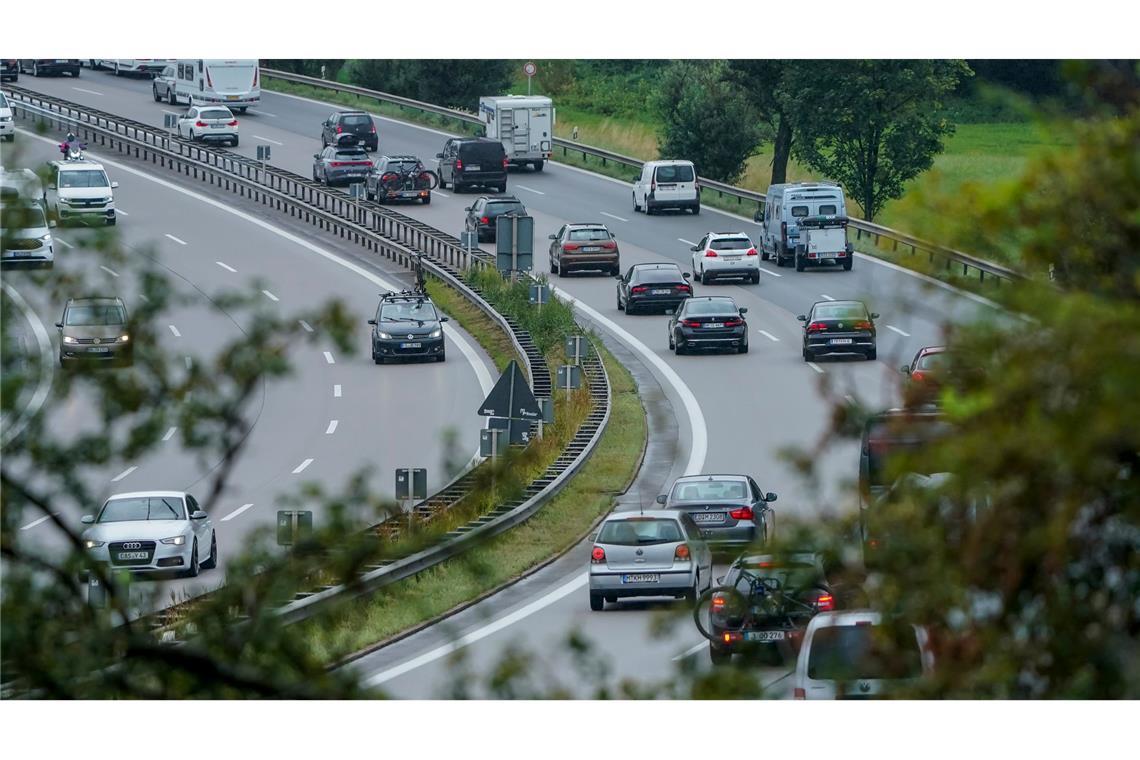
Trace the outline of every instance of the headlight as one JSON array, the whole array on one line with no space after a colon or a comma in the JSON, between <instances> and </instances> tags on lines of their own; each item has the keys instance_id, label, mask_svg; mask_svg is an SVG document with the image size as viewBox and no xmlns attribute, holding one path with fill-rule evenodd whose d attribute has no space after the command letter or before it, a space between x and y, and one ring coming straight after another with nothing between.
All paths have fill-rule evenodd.
<instances>
[{"instance_id":1,"label":"headlight","mask_svg":"<svg viewBox=\"0 0 1140 760\"><path fill-rule=\"evenodd\" d=\"M39 239L43 242L48 242L50 243L52 238L51 237L50 233L44 235Z\"/></svg>"},{"instance_id":2,"label":"headlight","mask_svg":"<svg viewBox=\"0 0 1140 760\"><path fill-rule=\"evenodd\" d=\"M185 536L180 535L173 537L169 538L161 539L161 543L171 545L175 545L180 546L185 544Z\"/></svg>"},{"instance_id":3,"label":"headlight","mask_svg":"<svg viewBox=\"0 0 1140 760\"><path fill-rule=\"evenodd\" d=\"M87 549L98 548L104 546L105 542L88 539L84 541L84 544Z\"/></svg>"},{"instance_id":4,"label":"headlight","mask_svg":"<svg viewBox=\"0 0 1140 760\"><path fill-rule=\"evenodd\" d=\"M100 203L107 203L112 202L113 198L109 196L98 199Z\"/></svg>"},{"instance_id":5,"label":"headlight","mask_svg":"<svg viewBox=\"0 0 1140 760\"><path fill-rule=\"evenodd\" d=\"M66 344L73 344L77 343L76 339L70 336L64 336L62 340Z\"/></svg>"},{"instance_id":6,"label":"headlight","mask_svg":"<svg viewBox=\"0 0 1140 760\"><path fill-rule=\"evenodd\" d=\"M391 335L390 334L386 332L382 332L378 331L376 334L378 338L383 339L390 339Z\"/></svg>"},{"instance_id":7,"label":"headlight","mask_svg":"<svg viewBox=\"0 0 1140 760\"><path fill-rule=\"evenodd\" d=\"M429 337L434 338L438 338L442 336L442 328L438 328L432 332Z\"/></svg>"},{"instance_id":8,"label":"headlight","mask_svg":"<svg viewBox=\"0 0 1140 760\"><path fill-rule=\"evenodd\" d=\"M124 343L129 341L129 335L124 334L119 337L119 342L124 342Z\"/></svg>"},{"instance_id":9,"label":"headlight","mask_svg":"<svg viewBox=\"0 0 1140 760\"><path fill-rule=\"evenodd\" d=\"M7 122L12 121L12 118L7 116L0 116L0 122Z\"/></svg>"}]
</instances>

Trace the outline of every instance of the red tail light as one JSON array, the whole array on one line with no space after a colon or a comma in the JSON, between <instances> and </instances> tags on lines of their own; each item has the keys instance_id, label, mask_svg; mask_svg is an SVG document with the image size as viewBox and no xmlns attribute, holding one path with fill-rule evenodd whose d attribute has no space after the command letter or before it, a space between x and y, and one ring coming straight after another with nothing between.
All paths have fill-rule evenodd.
<instances>
[{"instance_id":1,"label":"red tail light","mask_svg":"<svg viewBox=\"0 0 1140 760\"><path fill-rule=\"evenodd\" d=\"M336 127L336 133L340 135L343 131L343 127L339 125L337 126Z\"/></svg>"},{"instance_id":2,"label":"red tail light","mask_svg":"<svg viewBox=\"0 0 1140 760\"><path fill-rule=\"evenodd\" d=\"M718 613L723 611L727 604L727 601L724 595L720 593L717 593L713 595L711 602L711 610Z\"/></svg>"},{"instance_id":3,"label":"red tail light","mask_svg":"<svg viewBox=\"0 0 1140 760\"><path fill-rule=\"evenodd\" d=\"M200 120L199 120L195 122L195 126L200 127L206 127L207 125L206 123Z\"/></svg>"},{"instance_id":4,"label":"red tail light","mask_svg":"<svg viewBox=\"0 0 1140 760\"><path fill-rule=\"evenodd\" d=\"M747 256L757 256L758 254L755 248L750 248L746 253Z\"/></svg>"},{"instance_id":5,"label":"red tail light","mask_svg":"<svg viewBox=\"0 0 1140 760\"><path fill-rule=\"evenodd\" d=\"M818 594L815 600L815 605L818 611L830 611L835 609L834 599L831 594Z\"/></svg>"},{"instance_id":6,"label":"red tail light","mask_svg":"<svg viewBox=\"0 0 1140 760\"><path fill-rule=\"evenodd\" d=\"M607 250L613 250L617 248L616 243L612 242L607 242L602 245L603 248Z\"/></svg>"},{"instance_id":7,"label":"red tail light","mask_svg":"<svg viewBox=\"0 0 1140 760\"><path fill-rule=\"evenodd\" d=\"M562 247L564 251L577 251L580 246L574 243L565 243Z\"/></svg>"},{"instance_id":8,"label":"red tail light","mask_svg":"<svg viewBox=\"0 0 1140 760\"><path fill-rule=\"evenodd\" d=\"M686 327L693 328L699 328L701 324L698 320L682 320L682 325Z\"/></svg>"},{"instance_id":9,"label":"red tail light","mask_svg":"<svg viewBox=\"0 0 1140 760\"><path fill-rule=\"evenodd\" d=\"M480 222L483 224L489 224L489 217L485 216L481 217Z\"/></svg>"},{"instance_id":10,"label":"red tail light","mask_svg":"<svg viewBox=\"0 0 1140 760\"><path fill-rule=\"evenodd\" d=\"M809 324L807 329L808 333L812 333L825 331L828 329L826 324L822 322L813 322Z\"/></svg>"},{"instance_id":11,"label":"red tail light","mask_svg":"<svg viewBox=\"0 0 1140 760\"><path fill-rule=\"evenodd\" d=\"M235 119L229 122L228 121L228 126L233 127L237 127L239 122Z\"/></svg>"},{"instance_id":12,"label":"red tail light","mask_svg":"<svg viewBox=\"0 0 1140 760\"><path fill-rule=\"evenodd\" d=\"M915 370L910 373L910 379L913 381L920 382L926 380L926 375L923 371L919 370Z\"/></svg>"},{"instance_id":13,"label":"red tail light","mask_svg":"<svg viewBox=\"0 0 1140 760\"><path fill-rule=\"evenodd\" d=\"M688 545L683 542L676 547L674 557L674 561L688 561L690 558L690 551Z\"/></svg>"},{"instance_id":14,"label":"red tail light","mask_svg":"<svg viewBox=\"0 0 1140 760\"><path fill-rule=\"evenodd\" d=\"M330 166L333 167L340 167L345 165L349 162L332 161L334 162L330 162Z\"/></svg>"},{"instance_id":15,"label":"red tail light","mask_svg":"<svg viewBox=\"0 0 1140 760\"><path fill-rule=\"evenodd\" d=\"M656 187L656 185L655 181L651 181L651 189L650 187L651 192L655 191Z\"/></svg>"},{"instance_id":16,"label":"red tail light","mask_svg":"<svg viewBox=\"0 0 1140 760\"><path fill-rule=\"evenodd\" d=\"M728 319L724 323L726 327L738 327L743 326L744 322L742 318L734 318L732 319Z\"/></svg>"},{"instance_id":17,"label":"red tail light","mask_svg":"<svg viewBox=\"0 0 1140 760\"><path fill-rule=\"evenodd\" d=\"M738 509L730 511L729 514L732 519L739 520L750 520L754 518L754 512L750 506L745 506Z\"/></svg>"},{"instance_id":18,"label":"red tail light","mask_svg":"<svg viewBox=\"0 0 1140 760\"><path fill-rule=\"evenodd\" d=\"M599 546L594 546L591 555L591 562L594 564L599 564L605 562L606 558L605 552L603 548Z\"/></svg>"},{"instance_id":19,"label":"red tail light","mask_svg":"<svg viewBox=\"0 0 1140 760\"><path fill-rule=\"evenodd\" d=\"M718 255L714 250L710 249L705 252L705 257L717 257Z\"/></svg>"},{"instance_id":20,"label":"red tail light","mask_svg":"<svg viewBox=\"0 0 1140 760\"><path fill-rule=\"evenodd\" d=\"M456 161L455 165L455 169L458 171L462 171L463 169L463 161L457 158Z\"/></svg>"},{"instance_id":21,"label":"red tail light","mask_svg":"<svg viewBox=\"0 0 1140 760\"><path fill-rule=\"evenodd\" d=\"M377 130L374 124L373 123L370 127L370 133L372 134L376 134Z\"/></svg>"},{"instance_id":22,"label":"red tail light","mask_svg":"<svg viewBox=\"0 0 1140 760\"><path fill-rule=\"evenodd\" d=\"M505 156L502 160L502 166L504 170L507 170L509 161Z\"/></svg>"},{"instance_id":23,"label":"red tail light","mask_svg":"<svg viewBox=\"0 0 1140 760\"><path fill-rule=\"evenodd\" d=\"M800 687L795 687L793 690L793 698L802 700L806 698L806 693L804 689Z\"/></svg>"},{"instance_id":24,"label":"red tail light","mask_svg":"<svg viewBox=\"0 0 1140 760\"><path fill-rule=\"evenodd\" d=\"M681 292L687 292L691 293L691 287L686 284L681 284L676 286L676 289Z\"/></svg>"},{"instance_id":25,"label":"red tail light","mask_svg":"<svg viewBox=\"0 0 1140 760\"><path fill-rule=\"evenodd\" d=\"M636 286L631 289L631 293L640 293L644 292L648 289L647 286Z\"/></svg>"},{"instance_id":26,"label":"red tail light","mask_svg":"<svg viewBox=\"0 0 1140 760\"><path fill-rule=\"evenodd\" d=\"M786 247L787 235L787 222L781 222L781 239Z\"/></svg>"},{"instance_id":27,"label":"red tail light","mask_svg":"<svg viewBox=\"0 0 1140 760\"><path fill-rule=\"evenodd\" d=\"M868 321L859 321L854 324L854 329L861 330L869 330L873 328L872 322Z\"/></svg>"}]
</instances>

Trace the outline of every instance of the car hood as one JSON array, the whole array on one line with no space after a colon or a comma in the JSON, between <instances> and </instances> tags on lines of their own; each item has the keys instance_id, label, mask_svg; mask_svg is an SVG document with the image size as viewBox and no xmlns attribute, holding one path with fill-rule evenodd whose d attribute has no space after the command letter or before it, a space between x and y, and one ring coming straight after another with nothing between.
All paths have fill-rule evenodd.
<instances>
[{"instance_id":1,"label":"car hood","mask_svg":"<svg viewBox=\"0 0 1140 760\"><path fill-rule=\"evenodd\" d=\"M85 199L107 198L112 197L112 189L109 187L74 187L70 188L63 188L58 191L60 197L70 199Z\"/></svg>"},{"instance_id":2,"label":"car hood","mask_svg":"<svg viewBox=\"0 0 1140 760\"><path fill-rule=\"evenodd\" d=\"M128 521L97 524L90 527L82 533L84 538L104 542L126 540L158 540L184 534L189 530L189 520L147 520L145 521Z\"/></svg>"},{"instance_id":3,"label":"car hood","mask_svg":"<svg viewBox=\"0 0 1140 760\"><path fill-rule=\"evenodd\" d=\"M5 239L11 238L14 239L20 239L41 238L50 233L50 228L42 226L37 227L16 229L6 229L0 228L0 235Z\"/></svg>"},{"instance_id":4,"label":"car hood","mask_svg":"<svg viewBox=\"0 0 1140 760\"><path fill-rule=\"evenodd\" d=\"M420 337L428 335L436 330L440 329L440 323L436 321L426 321L421 324L414 322L381 321L378 325L379 330L390 334L397 337L411 336Z\"/></svg>"},{"instance_id":5,"label":"car hood","mask_svg":"<svg viewBox=\"0 0 1140 760\"><path fill-rule=\"evenodd\" d=\"M126 326L120 325L65 325L63 331L63 335L78 339L103 338L113 340L124 334L128 334Z\"/></svg>"}]
</instances>

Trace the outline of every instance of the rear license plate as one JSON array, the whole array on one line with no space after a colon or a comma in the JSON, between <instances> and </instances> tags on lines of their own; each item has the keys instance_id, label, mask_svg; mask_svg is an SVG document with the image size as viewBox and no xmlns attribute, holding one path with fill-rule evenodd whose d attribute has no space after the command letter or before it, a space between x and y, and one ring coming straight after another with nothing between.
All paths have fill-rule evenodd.
<instances>
[{"instance_id":1,"label":"rear license plate","mask_svg":"<svg viewBox=\"0 0 1140 760\"><path fill-rule=\"evenodd\" d=\"M645 573L641 574L626 574L622 576L622 584L643 583L655 583L659 582L659 574L655 573Z\"/></svg>"},{"instance_id":2,"label":"rear license plate","mask_svg":"<svg viewBox=\"0 0 1140 760\"><path fill-rule=\"evenodd\" d=\"M671 190L676 188L676 184L658 184L658 188L663 189L663 190L667 189Z\"/></svg>"},{"instance_id":3,"label":"rear license plate","mask_svg":"<svg viewBox=\"0 0 1140 760\"><path fill-rule=\"evenodd\" d=\"M468 165L466 168L467 171L479 171L481 170L481 166L479 165Z\"/></svg>"},{"instance_id":4,"label":"rear license plate","mask_svg":"<svg viewBox=\"0 0 1140 760\"><path fill-rule=\"evenodd\" d=\"M742 257L739 255L728 255L721 257L728 261L739 261Z\"/></svg>"},{"instance_id":5,"label":"rear license plate","mask_svg":"<svg viewBox=\"0 0 1140 760\"><path fill-rule=\"evenodd\" d=\"M583 252L587 253L591 253L596 252L600 250L600 248L595 246L590 246L582 248Z\"/></svg>"},{"instance_id":6,"label":"rear license plate","mask_svg":"<svg viewBox=\"0 0 1140 760\"><path fill-rule=\"evenodd\" d=\"M56 59L56 63L60 64L64 64L68 63L68 59Z\"/></svg>"},{"instance_id":7,"label":"rear license plate","mask_svg":"<svg viewBox=\"0 0 1140 760\"><path fill-rule=\"evenodd\" d=\"M835 345L848 345L852 343L852 339L848 338L834 338L830 340L830 344Z\"/></svg>"},{"instance_id":8,"label":"rear license plate","mask_svg":"<svg viewBox=\"0 0 1140 760\"><path fill-rule=\"evenodd\" d=\"M696 523L702 523L723 522L725 518L725 513L719 512L708 512L706 513L694 513L691 515Z\"/></svg>"},{"instance_id":9,"label":"rear license plate","mask_svg":"<svg viewBox=\"0 0 1140 760\"><path fill-rule=\"evenodd\" d=\"M126 552L121 552L117 553L117 559L123 561L132 560L147 559L148 555L147 551L128 551Z\"/></svg>"},{"instance_id":10,"label":"rear license plate","mask_svg":"<svg viewBox=\"0 0 1140 760\"><path fill-rule=\"evenodd\" d=\"M722 328L725 326L724 323L714 322L706 323L704 325L705 328Z\"/></svg>"},{"instance_id":11,"label":"rear license plate","mask_svg":"<svg viewBox=\"0 0 1140 760\"><path fill-rule=\"evenodd\" d=\"M779 641L785 639L785 631L776 630L778 631L749 631L744 633L744 640L749 641Z\"/></svg>"},{"instance_id":12,"label":"rear license plate","mask_svg":"<svg viewBox=\"0 0 1140 760\"><path fill-rule=\"evenodd\" d=\"M835 258L837 254L834 252L822 252L817 254L818 258L824 259Z\"/></svg>"},{"instance_id":13,"label":"rear license plate","mask_svg":"<svg viewBox=\"0 0 1140 760\"><path fill-rule=\"evenodd\" d=\"M406 349L411 348L421 348L423 345L419 342L404 342L406 343L401 343L401 347Z\"/></svg>"},{"instance_id":14,"label":"rear license plate","mask_svg":"<svg viewBox=\"0 0 1140 760\"><path fill-rule=\"evenodd\" d=\"M211 127L213 129L219 129L224 128L225 124L212 124Z\"/></svg>"},{"instance_id":15,"label":"rear license plate","mask_svg":"<svg viewBox=\"0 0 1140 760\"><path fill-rule=\"evenodd\" d=\"M652 295L669 295L673 292L669 289L656 289L652 291Z\"/></svg>"}]
</instances>

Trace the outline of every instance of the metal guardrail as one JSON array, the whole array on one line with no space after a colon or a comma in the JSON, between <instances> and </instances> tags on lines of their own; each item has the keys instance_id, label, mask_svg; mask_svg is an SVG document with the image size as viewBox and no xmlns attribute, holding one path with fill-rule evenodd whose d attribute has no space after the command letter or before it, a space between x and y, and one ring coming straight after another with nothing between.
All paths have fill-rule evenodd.
<instances>
[{"instance_id":1,"label":"metal guardrail","mask_svg":"<svg viewBox=\"0 0 1140 760\"><path fill-rule=\"evenodd\" d=\"M17 117L32 118L61 130L67 127L89 144L148 162L260 203L360 245L409 268L420 259L429 273L448 284L508 332L537 397L550 397L550 370L528 333L498 311L462 279L457 268L488 266L488 256L479 250L466 250L448 235L370 202L353 199L342 193L228 151L214 150L170 135L154 127L13 86L9 100ZM369 571L349 585L328 587L300 595L277 611L288 623L305 618L329 603L367 593L439 563L463 551L477 541L494 536L530 518L590 457L609 421L611 405L610 380L595 352L591 352L583 366L594 407L557 460L524 489L523 499L506 503L445 536L442 542L410 556L373 565ZM474 477L469 471L412 508L412 518L427 523L466 497ZM163 629L176 614L177 606L145 616L154 629ZM395 533L388 521L369 528L382 537Z\"/></svg>"},{"instance_id":2,"label":"metal guardrail","mask_svg":"<svg viewBox=\"0 0 1140 760\"><path fill-rule=\"evenodd\" d=\"M987 277L996 282L1024 279L1024 275L1002 266L965 253L929 242L903 232L867 221L851 219L848 225L856 231L857 241L867 236L878 247L883 239L888 241L892 251L898 252L900 245L914 255L920 251L927 254L930 262L941 259L948 271L960 265L963 276L970 276L970 269L976 272L980 282L985 282ZM482 121L474 114L423 102L385 92L272 69L262 68L261 72L263 77L374 99L379 103L392 103L403 109L415 110L451 119L463 125L482 125ZM571 152L579 153L584 160L591 158L598 159L603 166L612 163L640 170L644 162L639 159L562 138L554 137L554 147L561 150L564 156ZM733 198L743 206L746 201L756 204L757 209L763 210L765 194L703 177L698 177L702 189L712 190L722 197Z\"/></svg>"}]
</instances>

